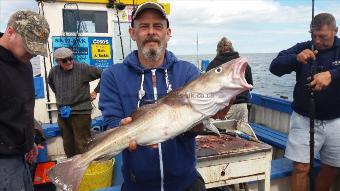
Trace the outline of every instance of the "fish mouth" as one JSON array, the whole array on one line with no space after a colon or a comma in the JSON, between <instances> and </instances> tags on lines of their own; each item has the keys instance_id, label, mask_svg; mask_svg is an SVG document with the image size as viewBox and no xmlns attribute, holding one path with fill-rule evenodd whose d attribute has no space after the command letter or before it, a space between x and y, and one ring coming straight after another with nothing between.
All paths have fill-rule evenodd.
<instances>
[{"instance_id":1,"label":"fish mouth","mask_svg":"<svg viewBox=\"0 0 340 191\"><path fill-rule=\"evenodd\" d=\"M241 57L238 66L237 64L236 71L239 75L240 73L240 76L241 86L248 89L252 89L253 87L252 85L248 84L245 78L245 72L248 64L246 59L242 58Z\"/></svg>"}]
</instances>

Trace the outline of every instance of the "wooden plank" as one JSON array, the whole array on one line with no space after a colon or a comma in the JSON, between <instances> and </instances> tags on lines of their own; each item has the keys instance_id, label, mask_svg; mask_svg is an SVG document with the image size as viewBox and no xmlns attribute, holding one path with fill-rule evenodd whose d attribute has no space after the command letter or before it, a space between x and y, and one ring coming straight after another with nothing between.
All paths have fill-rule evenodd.
<instances>
[{"instance_id":1,"label":"wooden plank","mask_svg":"<svg viewBox=\"0 0 340 191\"><path fill-rule=\"evenodd\" d=\"M205 167L198 168L198 170L204 179L207 184L224 180L233 179L239 177L245 177L253 175L264 174L265 165L265 161L264 158L256 158L258 159L253 159L240 161L213 166Z\"/></svg>"},{"instance_id":2,"label":"wooden plank","mask_svg":"<svg viewBox=\"0 0 340 191\"><path fill-rule=\"evenodd\" d=\"M221 187L227 185L231 185L246 182L253 181L257 181L265 179L265 175L263 174L257 174L259 175L254 175L245 177L233 178L226 180L224 180L216 182L206 183L205 185L207 189L212 188ZM269 189L267 190L269 191Z\"/></svg>"}]
</instances>

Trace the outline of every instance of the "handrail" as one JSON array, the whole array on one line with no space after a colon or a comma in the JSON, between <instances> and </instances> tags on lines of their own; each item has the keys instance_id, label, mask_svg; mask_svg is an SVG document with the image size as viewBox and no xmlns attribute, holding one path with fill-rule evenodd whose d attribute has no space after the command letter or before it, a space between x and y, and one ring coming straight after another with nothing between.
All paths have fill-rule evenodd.
<instances>
[{"instance_id":1,"label":"handrail","mask_svg":"<svg viewBox=\"0 0 340 191\"><path fill-rule=\"evenodd\" d=\"M278 111L286 113L291 114L293 110L292 111L291 104L292 102L290 101L278 98L276 98L268 96L261 95L256 93L252 93L252 96L250 102L251 104L258 105L263 107L272 109Z\"/></svg>"}]
</instances>

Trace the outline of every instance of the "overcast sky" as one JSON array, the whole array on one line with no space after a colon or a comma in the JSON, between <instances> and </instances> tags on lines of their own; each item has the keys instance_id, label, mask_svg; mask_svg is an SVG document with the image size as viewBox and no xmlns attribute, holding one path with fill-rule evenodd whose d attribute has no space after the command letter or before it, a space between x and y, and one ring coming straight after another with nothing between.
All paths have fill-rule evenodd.
<instances>
[{"instance_id":1,"label":"overcast sky","mask_svg":"<svg viewBox=\"0 0 340 191\"><path fill-rule=\"evenodd\" d=\"M293 45L298 42L310 39L308 28L311 18L312 0L207 0L193 0L189 1L185 0L162 0L171 4L171 13L169 17L172 36L168 48L177 54L196 54L197 51L196 40L198 36L198 50L199 54L215 54L217 41L223 36L231 39L234 45L235 49L242 53L258 53L277 52ZM37 10L37 4L35 0L0 0L0 32L4 31L10 14L19 9L30 9ZM315 0L315 14L326 12L332 13L336 18L339 24L340 20L340 0Z\"/></svg>"}]
</instances>

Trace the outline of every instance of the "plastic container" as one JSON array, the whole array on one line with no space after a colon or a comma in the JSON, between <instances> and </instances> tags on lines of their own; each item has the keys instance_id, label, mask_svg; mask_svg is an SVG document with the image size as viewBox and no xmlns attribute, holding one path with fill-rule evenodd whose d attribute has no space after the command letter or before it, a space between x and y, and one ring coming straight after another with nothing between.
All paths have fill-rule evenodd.
<instances>
[{"instance_id":1,"label":"plastic container","mask_svg":"<svg viewBox=\"0 0 340 191\"><path fill-rule=\"evenodd\" d=\"M41 150L39 147L37 159L37 163L47 162L48 161L47 146L46 144L42 145L44 146Z\"/></svg>"},{"instance_id":2,"label":"plastic container","mask_svg":"<svg viewBox=\"0 0 340 191\"><path fill-rule=\"evenodd\" d=\"M48 179L47 172L48 170L56 165L56 162L44 162L42 163L38 163L36 167L34 175L34 179L33 183L34 185L47 183L50 182L52 182Z\"/></svg>"},{"instance_id":3,"label":"plastic container","mask_svg":"<svg viewBox=\"0 0 340 191\"><path fill-rule=\"evenodd\" d=\"M204 71L205 72L209 64L209 60L202 60L201 63L201 71Z\"/></svg>"},{"instance_id":4,"label":"plastic container","mask_svg":"<svg viewBox=\"0 0 340 191\"><path fill-rule=\"evenodd\" d=\"M101 162L93 161L89 166L85 173L78 189L78 191L88 191L100 189L104 188L109 187L112 185L113 171L114 163L114 159L110 160L109 160Z\"/></svg>"}]
</instances>

